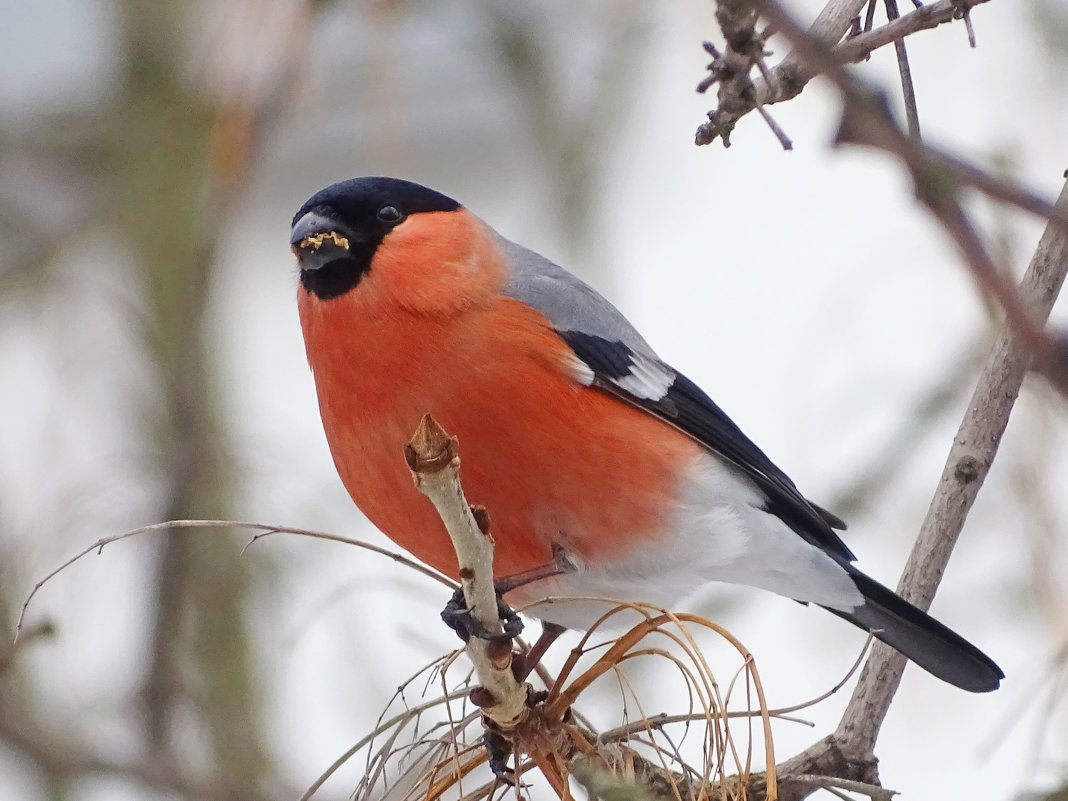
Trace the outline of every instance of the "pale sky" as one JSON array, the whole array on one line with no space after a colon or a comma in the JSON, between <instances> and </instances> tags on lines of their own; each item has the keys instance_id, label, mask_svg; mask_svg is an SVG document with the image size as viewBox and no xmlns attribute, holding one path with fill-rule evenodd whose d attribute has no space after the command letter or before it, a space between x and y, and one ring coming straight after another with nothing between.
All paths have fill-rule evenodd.
<instances>
[{"instance_id":1,"label":"pale sky","mask_svg":"<svg viewBox=\"0 0 1068 801\"><path fill-rule=\"evenodd\" d=\"M239 518L331 531L387 544L346 498L325 446L293 301L297 278L287 239L290 214L325 183L362 174L391 174L424 182L456 198L498 230L586 277L630 317L660 355L702 386L814 501L826 504L887 444L915 403L987 328L985 308L948 242L914 201L900 171L884 156L827 146L836 122L834 97L818 82L773 114L795 142L787 154L755 115L740 123L730 148L692 146L692 135L714 98L694 94L706 59L699 42L715 34L711 3L687 0L649 10L647 36L628 77L629 93L594 149L597 178L585 246L571 245L558 224L558 202L520 111L486 67L484 35L458 11L450 32L432 12L376 34L358 30L358 12L336 7L324 16L299 102L273 133L249 200L227 236L213 311L224 397L238 443ZM1008 798L1053 780L1066 764L1068 711L1062 701L1047 729L1044 678L1057 645L1028 592L1032 567L1021 541L1035 524L1020 508L1019 484L1037 461L1050 487L1068 470L1066 407L1041 389L1026 392L937 597L932 613L994 656L1008 676L1000 692L968 695L909 667L877 747L883 784L908 798ZM443 591L375 557L319 541L273 538L252 547L285 554L284 565L257 610L275 746L298 793L372 725L399 680L456 644L437 621ZM0 485L22 538L10 547L26 564L27 584L98 537L144 523L137 510L151 508L151 480L124 489L122 477L136 477L138 455L124 450L109 377L125 334L106 309L6 310L0 324L0 374L11 391L0 392ZM911 38L910 51L925 138L983 163L1004 159L1021 180L1052 199L1068 166L1068 96L1060 63L1038 51L1029 2L998 0L972 10L980 48L971 51L959 24ZM114 545L51 584L34 603L62 623L63 637L32 654L54 695L45 704L58 710L123 697L145 655L129 652L144 624L143 543ZM0 44L0 113L10 120L86 96L109 74L109 5L56 0L31 6L4 0ZM864 635L824 612L761 593L708 591L690 607L725 610L722 622L753 651L772 705L787 705L821 693L849 669ZM871 507L851 518L846 538L864 571L893 587L924 514L970 389L970 385L920 441ZM85 407L57 437L72 507L46 509L63 492L39 489L51 470L38 436L54 412L58 392ZM991 236L1007 236L1018 274L1038 241L1037 222L977 200L972 207ZM787 758L834 729L849 689L802 715L816 726L775 723L777 755ZM68 258L108 292L116 292L108 239L96 236ZM0 768L0 797L40 799L29 778ZM864 72L897 94L892 53L881 51ZM91 328L77 362L58 344L63 324ZM102 739L129 748L128 720L113 715L102 722ZM150 799L103 782L86 787L82 799ZM335 799L351 791L362 768L355 764L327 786ZM95 470L109 471L113 495L85 497ZM581 79L560 88L562 110L582 99ZM37 535L39 519L66 522L62 538ZM732 653L710 641L709 658L733 670ZM579 76L585 54L556 39ZM1068 520L1068 494L1051 495L1058 521ZM377 61L393 45L402 49L393 63ZM1068 325L1068 306L1061 302L1053 317ZM118 385L137 391L137 371ZM584 42L581 17L570 34ZM819 3L796 3L811 16ZM108 513L117 498L128 512Z\"/></svg>"}]
</instances>

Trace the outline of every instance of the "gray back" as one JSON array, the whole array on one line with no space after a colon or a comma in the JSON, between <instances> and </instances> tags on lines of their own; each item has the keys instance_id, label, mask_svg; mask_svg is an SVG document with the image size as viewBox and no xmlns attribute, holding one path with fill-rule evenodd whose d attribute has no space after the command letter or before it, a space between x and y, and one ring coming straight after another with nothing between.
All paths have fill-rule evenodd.
<instances>
[{"instance_id":1,"label":"gray back","mask_svg":"<svg viewBox=\"0 0 1068 801\"><path fill-rule=\"evenodd\" d=\"M511 272L502 293L536 309L546 316L557 330L580 332L623 343L636 353L658 360L654 351L629 322L616 308L586 283L542 256L513 242L494 232L500 249L505 255Z\"/></svg>"}]
</instances>

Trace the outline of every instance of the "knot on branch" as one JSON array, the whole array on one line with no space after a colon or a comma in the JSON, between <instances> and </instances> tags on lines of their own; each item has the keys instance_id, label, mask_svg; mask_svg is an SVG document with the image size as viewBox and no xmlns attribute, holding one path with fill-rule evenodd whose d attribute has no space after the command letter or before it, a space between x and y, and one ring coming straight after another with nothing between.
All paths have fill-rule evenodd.
<instances>
[{"instance_id":1,"label":"knot on branch","mask_svg":"<svg viewBox=\"0 0 1068 801\"><path fill-rule=\"evenodd\" d=\"M954 475L958 482L962 484L969 484L979 478L981 473L981 466L977 459L971 455L965 455L960 458L954 469Z\"/></svg>"}]
</instances>

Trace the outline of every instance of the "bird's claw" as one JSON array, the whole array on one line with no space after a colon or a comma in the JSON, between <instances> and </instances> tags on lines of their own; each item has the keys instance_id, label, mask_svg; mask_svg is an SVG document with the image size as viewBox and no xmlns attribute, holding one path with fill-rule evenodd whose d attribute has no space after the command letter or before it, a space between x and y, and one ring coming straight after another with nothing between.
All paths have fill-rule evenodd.
<instances>
[{"instance_id":1,"label":"bird's claw","mask_svg":"<svg viewBox=\"0 0 1068 801\"><path fill-rule=\"evenodd\" d=\"M497 592L497 613L503 627L503 633L491 632L471 616L462 587L457 589L441 613L442 620L466 643L472 636L489 641L511 641L521 633L524 626L518 615L503 599L501 594Z\"/></svg>"},{"instance_id":2,"label":"bird's claw","mask_svg":"<svg viewBox=\"0 0 1068 801\"><path fill-rule=\"evenodd\" d=\"M500 733L487 727L484 734L483 741L488 757L488 765L497 780L510 787L516 785L515 771L506 765L513 752L512 743Z\"/></svg>"}]
</instances>

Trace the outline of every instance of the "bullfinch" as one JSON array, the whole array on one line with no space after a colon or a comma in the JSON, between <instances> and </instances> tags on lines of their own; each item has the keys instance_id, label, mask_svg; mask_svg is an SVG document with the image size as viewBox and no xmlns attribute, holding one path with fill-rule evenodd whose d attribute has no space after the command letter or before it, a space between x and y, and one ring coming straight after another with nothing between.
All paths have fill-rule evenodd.
<instances>
[{"instance_id":1,"label":"bullfinch","mask_svg":"<svg viewBox=\"0 0 1068 801\"><path fill-rule=\"evenodd\" d=\"M660 358L622 314L588 285L545 258L503 237L457 202L427 187L395 178L365 177L339 182L313 195L293 216L290 241L299 264L298 310L326 436L339 476L361 512L397 544L444 574L457 578L457 560L443 525L431 504L414 489L402 448L427 412L461 442L463 487L470 502L487 508L496 544L494 570L498 577L523 575L564 560L571 569L520 586L507 594L509 602L524 604L549 596L596 596L668 606L702 584L717 581L753 586L827 609L889 644L938 678L974 693L995 690L1004 674L993 661L966 640L855 568L854 555L834 531L845 527L837 517L806 499L791 481L700 388ZM529 613L559 627L586 629L606 610L594 602L536 604Z\"/></svg>"}]
</instances>

